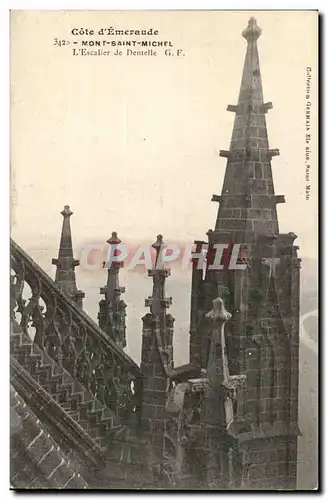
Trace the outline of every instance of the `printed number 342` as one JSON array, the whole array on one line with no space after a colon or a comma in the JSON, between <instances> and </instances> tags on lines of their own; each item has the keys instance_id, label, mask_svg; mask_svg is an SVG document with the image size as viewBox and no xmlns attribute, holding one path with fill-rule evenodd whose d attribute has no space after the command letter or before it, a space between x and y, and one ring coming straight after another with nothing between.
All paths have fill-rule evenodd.
<instances>
[{"instance_id":1,"label":"printed number 342","mask_svg":"<svg viewBox=\"0 0 328 500\"><path fill-rule=\"evenodd\" d=\"M70 42L65 40L61 40L57 38L54 38L54 46L58 46L61 47L59 46L69 45L70 43Z\"/></svg>"}]
</instances>

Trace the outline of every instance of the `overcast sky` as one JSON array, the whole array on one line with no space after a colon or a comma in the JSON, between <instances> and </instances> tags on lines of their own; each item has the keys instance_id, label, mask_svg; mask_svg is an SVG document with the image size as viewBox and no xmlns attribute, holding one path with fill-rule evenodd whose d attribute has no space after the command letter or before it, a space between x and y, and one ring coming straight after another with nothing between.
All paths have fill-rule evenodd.
<instances>
[{"instance_id":1,"label":"overcast sky","mask_svg":"<svg viewBox=\"0 0 328 500\"><path fill-rule=\"evenodd\" d=\"M281 233L292 231L299 235L300 256L316 257L317 194L316 122L317 108L317 14L313 12L105 12L32 12L12 13L12 159L12 236L25 248L58 246L62 219L59 213L65 204L69 204L74 212L72 223L75 244L106 240L115 229L124 241L151 240L161 231L167 240L191 241L204 238L207 230L214 227L217 205L210 202L212 194L221 192L226 160L218 156L218 149L229 149L234 114L226 111L226 106L237 102L247 41L240 36L250 16L254 14L262 31L258 44L265 101L273 101L273 109L267 115L270 148L280 148L280 155L272 160L275 192L286 196L286 205L277 205ZM185 57L165 57L162 49L157 57L121 57L107 56L73 57L71 46L54 47L53 38L73 41L72 28L98 29L112 26L116 29L158 29L159 35L153 39L172 41L173 46L184 51ZM305 201L305 99L306 69L312 67L312 130L310 184L310 199Z\"/></svg>"}]
</instances>

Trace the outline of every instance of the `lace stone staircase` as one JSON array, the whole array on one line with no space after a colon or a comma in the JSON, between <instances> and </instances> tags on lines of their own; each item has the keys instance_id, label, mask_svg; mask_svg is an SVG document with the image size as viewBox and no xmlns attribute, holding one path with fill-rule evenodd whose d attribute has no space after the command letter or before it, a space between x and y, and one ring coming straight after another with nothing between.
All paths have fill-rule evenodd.
<instances>
[{"instance_id":1,"label":"lace stone staircase","mask_svg":"<svg viewBox=\"0 0 328 500\"><path fill-rule=\"evenodd\" d=\"M93 440L95 444L101 448L106 448L110 437L110 432L121 427L118 417L103 404L99 401L58 364L37 346L34 342L23 333L18 325L13 324L13 331L11 335L11 356L28 372L35 382L43 388L48 394L88 435Z\"/></svg>"}]
</instances>

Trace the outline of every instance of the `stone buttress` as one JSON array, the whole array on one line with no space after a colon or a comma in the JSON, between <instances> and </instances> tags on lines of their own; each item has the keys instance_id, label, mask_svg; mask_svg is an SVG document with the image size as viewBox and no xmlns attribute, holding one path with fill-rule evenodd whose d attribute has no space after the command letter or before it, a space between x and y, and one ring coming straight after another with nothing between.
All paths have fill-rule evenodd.
<instances>
[{"instance_id":1,"label":"stone buttress","mask_svg":"<svg viewBox=\"0 0 328 500\"><path fill-rule=\"evenodd\" d=\"M191 303L190 362L206 370L210 361L211 330L205 318L216 296L221 297L232 317L226 326L226 348L230 375L246 375L245 387L239 389L233 408L233 419L226 431L235 441L234 452L237 456L235 472L236 480L235 487L248 488L281 488L294 489L296 484L298 417L299 279L300 260L297 255L294 233L280 234L278 225L277 204L285 202L284 196L275 194L270 160L280 152L269 147L265 115L272 106L272 102L264 102L257 44L262 31L252 17L242 34L248 43L238 102L227 109L235 114L232 137L229 150L220 150L220 156L228 159L221 195L213 195L212 200L220 204L214 230L208 230L208 252L205 272L197 266L198 255L205 242L197 241L193 269ZM226 245L221 262L223 269L211 269L216 245ZM230 258L238 248L237 263L241 266L237 269L229 269ZM216 416L218 422L223 418L219 411Z\"/></svg>"}]
</instances>

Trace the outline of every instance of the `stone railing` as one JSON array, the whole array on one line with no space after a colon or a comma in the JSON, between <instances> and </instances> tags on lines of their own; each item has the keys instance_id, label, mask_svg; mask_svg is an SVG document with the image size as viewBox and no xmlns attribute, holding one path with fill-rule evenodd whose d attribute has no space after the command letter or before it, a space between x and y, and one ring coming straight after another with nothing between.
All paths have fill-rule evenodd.
<instances>
[{"instance_id":1,"label":"stone railing","mask_svg":"<svg viewBox=\"0 0 328 500\"><path fill-rule=\"evenodd\" d=\"M70 374L109 408L118 414L125 421L129 420L134 412L138 414L140 406L142 377L138 365L127 355L93 322L89 316L80 309L58 289L53 281L15 242L11 240L11 316L13 321L19 324L24 333L30 337L52 358L67 370Z\"/></svg>"}]
</instances>

